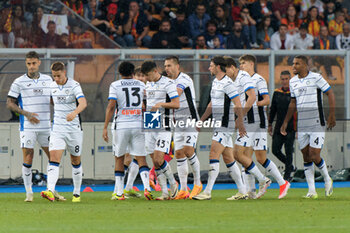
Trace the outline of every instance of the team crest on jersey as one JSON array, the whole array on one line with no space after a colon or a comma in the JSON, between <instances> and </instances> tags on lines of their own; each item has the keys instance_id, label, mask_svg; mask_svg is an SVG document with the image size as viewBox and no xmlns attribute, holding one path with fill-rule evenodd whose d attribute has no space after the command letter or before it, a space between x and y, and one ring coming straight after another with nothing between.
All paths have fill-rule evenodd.
<instances>
[{"instance_id":1,"label":"team crest on jersey","mask_svg":"<svg viewBox=\"0 0 350 233\"><path fill-rule=\"evenodd\" d=\"M310 85L310 81L307 81L306 84L309 85Z\"/></svg>"},{"instance_id":2,"label":"team crest on jersey","mask_svg":"<svg viewBox=\"0 0 350 233\"><path fill-rule=\"evenodd\" d=\"M157 112L148 112L150 111L144 112L144 129L160 129L161 127L161 114L158 109Z\"/></svg>"},{"instance_id":3,"label":"team crest on jersey","mask_svg":"<svg viewBox=\"0 0 350 233\"><path fill-rule=\"evenodd\" d=\"M69 93L69 90L65 90L65 92L68 96Z\"/></svg>"},{"instance_id":4,"label":"team crest on jersey","mask_svg":"<svg viewBox=\"0 0 350 233\"><path fill-rule=\"evenodd\" d=\"M43 80L42 85L45 86L46 86L46 84Z\"/></svg>"}]
</instances>

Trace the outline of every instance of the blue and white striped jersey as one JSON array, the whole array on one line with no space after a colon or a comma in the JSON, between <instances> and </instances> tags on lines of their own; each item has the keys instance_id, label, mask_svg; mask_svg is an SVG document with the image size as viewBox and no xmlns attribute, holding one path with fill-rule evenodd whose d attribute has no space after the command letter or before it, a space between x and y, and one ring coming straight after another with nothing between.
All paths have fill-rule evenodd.
<instances>
[{"instance_id":1,"label":"blue and white striped jersey","mask_svg":"<svg viewBox=\"0 0 350 233\"><path fill-rule=\"evenodd\" d=\"M31 79L25 74L16 79L12 84L8 93L8 97L17 98L20 106L23 110L34 113L38 114L37 118L41 121L37 124L33 124L24 116L20 114L20 131L46 131L50 130L50 85L53 81L51 77L47 75L39 73L39 79Z\"/></svg>"},{"instance_id":2,"label":"blue and white striped jersey","mask_svg":"<svg viewBox=\"0 0 350 233\"><path fill-rule=\"evenodd\" d=\"M256 86L250 75L246 72L242 70L239 70L238 74L234 82L235 82L238 89L238 92L240 96L240 102L241 100L242 109L245 105L248 97L246 94L246 90L247 91L250 89L255 89ZM257 109L256 102L253 105L252 109L246 114L248 115L244 117L244 123L253 123L255 122L254 115L254 109Z\"/></svg>"},{"instance_id":3,"label":"blue and white striped jersey","mask_svg":"<svg viewBox=\"0 0 350 233\"><path fill-rule=\"evenodd\" d=\"M214 130L221 131L226 131L229 129L233 132L235 125L235 119L233 110L234 106L232 99L239 96L238 90L236 84L232 81L233 80L226 75L219 81L216 77L213 81L210 96L211 94L212 111L212 115L215 121L221 121L221 128L217 128Z\"/></svg>"},{"instance_id":4,"label":"blue and white striped jersey","mask_svg":"<svg viewBox=\"0 0 350 233\"><path fill-rule=\"evenodd\" d=\"M71 79L67 79L67 82L63 85L59 85L55 82L52 82L50 86L51 90L51 95L54 105L54 119L53 124L52 131L59 132L74 132L82 130L80 116L78 115L71 121L67 121L66 118L67 115L75 110L78 104L78 99L85 97L82 91L80 84L76 81Z\"/></svg>"},{"instance_id":5,"label":"blue and white striped jersey","mask_svg":"<svg viewBox=\"0 0 350 233\"><path fill-rule=\"evenodd\" d=\"M331 88L327 81L319 73L309 72L305 78L299 78L298 75L294 76L290 81L290 87L291 97L296 99L296 102L298 114L298 128L303 128L307 127L311 128L319 126L325 126L325 122L323 110L323 93L327 92Z\"/></svg>"},{"instance_id":6,"label":"blue and white striped jersey","mask_svg":"<svg viewBox=\"0 0 350 233\"><path fill-rule=\"evenodd\" d=\"M174 110L175 118L175 120L179 120L194 119L198 120L199 119L196 105L196 99L194 85L192 79L186 74L182 72L180 72L177 78L174 80L177 88L179 88L183 90L183 92L180 97L179 102L180 100L180 108Z\"/></svg>"},{"instance_id":7,"label":"blue and white striped jersey","mask_svg":"<svg viewBox=\"0 0 350 233\"><path fill-rule=\"evenodd\" d=\"M252 76L252 78L256 85L255 91L256 95L256 102L257 102L263 99L262 95L267 95L269 94L266 80L260 75L256 73L255 72ZM259 122L260 123L260 128L266 128L267 126L267 113L266 115L267 106L260 107L256 106L257 108L258 109L254 109L254 120L255 118L257 123ZM257 119L259 119L259 121L258 121Z\"/></svg>"},{"instance_id":8,"label":"blue and white striped jersey","mask_svg":"<svg viewBox=\"0 0 350 233\"><path fill-rule=\"evenodd\" d=\"M144 97L145 84L139 80L133 79L122 79L111 83L110 87L108 100L113 99L117 101L117 106L112 125L112 129L141 129L143 125L142 112L142 105Z\"/></svg>"}]
</instances>

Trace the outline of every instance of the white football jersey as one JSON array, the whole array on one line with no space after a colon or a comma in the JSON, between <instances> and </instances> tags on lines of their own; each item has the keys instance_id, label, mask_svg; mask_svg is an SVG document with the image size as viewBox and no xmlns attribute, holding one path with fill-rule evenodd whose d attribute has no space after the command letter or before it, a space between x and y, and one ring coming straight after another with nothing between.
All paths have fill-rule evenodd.
<instances>
[{"instance_id":1,"label":"white football jersey","mask_svg":"<svg viewBox=\"0 0 350 233\"><path fill-rule=\"evenodd\" d=\"M177 88L183 89L183 93L181 94L179 99L180 103L180 108L174 110L175 118L175 120L179 120L194 119L198 120L199 119L197 110L196 105L196 99L194 85L192 79L186 74L182 72L180 72L180 73L176 79L174 80Z\"/></svg>"},{"instance_id":2,"label":"white football jersey","mask_svg":"<svg viewBox=\"0 0 350 233\"><path fill-rule=\"evenodd\" d=\"M256 85L255 91L256 95L256 102L257 102L263 99L262 95L267 95L269 94L266 80L260 75L256 73L255 73L251 76ZM267 106L258 107L257 105L257 111L254 112L254 117L255 119L259 119L258 123L260 124L260 128L266 128L267 124L267 113L266 115Z\"/></svg>"},{"instance_id":3,"label":"white football jersey","mask_svg":"<svg viewBox=\"0 0 350 233\"><path fill-rule=\"evenodd\" d=\"M256 86L251 77L247 72L240 70L239 70L238 74L234 82L235 82L236 86L237 86L240 97L242 108L245 106L248 96L244 93L250 89L255 89ZM250 123L248 124L255 123L256 121L254 115L254 109L256 112L257 106L255 101L252 107L244 118L244 123Z\"/></svg>"},{"instance_id":4,"label":"white football jersey","mask_svg":"<svg viewBox=\"0 0 350 233\"><path fill-rule=\"evenodd\" d=\"M112 125L112 129L138 129L142 128L143 123L142 116L142 105L144 97L145 84L139 80L133 79L122 79L112 83L110 86L109 95L108 99L113 99L117 101L117 106Z\"/></svg>"},{"instance_id":5,"label":"white football jersey","mask_svg":"<svg viewBox=\"0 0 350 233\"><path fill-rule=\"evenodd\" d=\"M71 121L67 121L66 118L67 115L75 110L78 105L78 99L85 97L82 91L80 84L76 81L71 79L67 79L67 82L63 85L59 85L55 82L52 82L50 86L51 88L51 95L54 105L54 119L53 124L52 131L59 132L74 132L82 130L81 125L80 115L78 115Z\"/></svg>"},{"instance_id":6,"label":"white football jersey","mask_svg":"<svg viewBox=\"0 0 350 233\"><path fill-rule=\"evenodd\" d=\"M239 96L238 90L236 84L232 80L232 79L225 75L220 81L216 77L213 81L210 96L211 94L212 112L212 116L215 121L221 121L221 128L214 129L220 132L223 131L228 131L233 132L235 127L235 121L234 117L235 115L233 110L234 106L232 99Z\"/></svg>"},{"instance_id":7,"label":"white football jersey","mask_svg":"<svg viewBox=\"0 0 350 233\"><path fill-rule=\"evenodd\" d=\"M147 82L146 85L146 94L147 108L146 106L147 111L150 111L152 107L158 103L162 103L169 102L174 98L178 97L178 93L176 87L175 82L169 78L164 76L161 76L159 80L155 82ZM170 113L171 109L167 109L161 108L159 110L162 115L163 118L166 125L168 125L170 120Z\"/></svg>"},{"instance_id":8,"label":"white football jersey","mask_svg":"<svg viewBox=\"0 0 350 233\"><path fill-rule=\"evenodd\" d=\"M325 126L325 122L323 110L323 93L327 92L331 88L327 81L319 73L309 72L305 78L299 78L298 75L294 76L290 81L290 87L291 97L296 99L297 110L298 114L298 128L302 128L306 127L313 128L319 126Z\"/></svg>"},{"instance_id":9,"label":"white football jersey","mask_svg":"<svg viewBox=\"0 0 350 233\"><path fill-rule=\"evenodd\" d=\"M25 74L16 79L12 84L8 93L8 97L17 98L20 108L26 111L39 114L37 118L41 121L37 124L33 124L24 116L20 114L20 131L49 131L51 127L50 126L50 85L53 81L51 77L47 75L39 73L39 79L31 79Z\"/></svg>"}]
</instances>

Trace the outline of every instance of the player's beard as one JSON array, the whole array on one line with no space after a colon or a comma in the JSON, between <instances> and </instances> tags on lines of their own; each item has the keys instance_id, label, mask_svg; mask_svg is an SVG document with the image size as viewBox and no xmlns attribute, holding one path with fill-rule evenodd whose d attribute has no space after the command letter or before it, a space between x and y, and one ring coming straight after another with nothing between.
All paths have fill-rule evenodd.
<instances>
[{"instance_id":1,"label":"player's beard","mask_svg":"<svg viewBox=\"0 0 350 233\"><path fill-rule=\"evenodd\" d=\"M39 77L39 72L37 71L35 72L28 72L30 78L34 79Z\"/></svg>"}]
</instances>

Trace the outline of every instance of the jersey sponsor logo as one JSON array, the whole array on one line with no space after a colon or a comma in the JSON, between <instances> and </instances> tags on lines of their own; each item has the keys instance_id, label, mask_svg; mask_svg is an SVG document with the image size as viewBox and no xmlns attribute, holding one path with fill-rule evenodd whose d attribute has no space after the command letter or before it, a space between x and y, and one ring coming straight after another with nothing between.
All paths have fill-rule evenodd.
<instances>
[{"instance_id":1,"label":"jersey sponsor logo","mask_svg":"<svg viewBox=\"0 0 350 233\"><path fill-rule=\"evenodd\" d=\"M150 111L144 112L144 128L147 129L160 129L161 127L161 114L158 109L157 112L148 112Z\"/></svg>"},{"instance_id":2,"label":"jersey sponsor logo","mask_svg":"<svg viewBox=\"0 0 350 233\"><path fill-rule=\"evenodd\" d=\"M121 114L124 115L140 115L142 114L142 110L140 109L123 109L125 110L121 110Z\"/></svg>"},{"instance_id":3,"label":"jersey sponsor logo","mask_svg":"<svg viewBox=\"0 0 350 233\"><path fill-rule=\"evenodd\" d=\"M66 97L64 96L58 96L57 99L58 103L65 103L66 101Z\"/></svg>"},{"instance_id":4,"label":"jersey sponsor logo","mask_svg":"<svg viewBox=\"0 0 350 233\"><path fill-rule=\"evenodd\" d=\"M299 95L304 95L302 94L306 93L307 89L305 88L299 88L298 93L299 91Z\"/></svg>"},{"instance_id":5,"label":"jersey sponsor logo","mask_svg":"<svg viewBox=\"0 0 350 233\"><path fill-rule=\"evenodd\" d=\"M148 91L147 94L149 98L151 98L155 97L155 91Z\"/></svg>"},{"instance_id":6,"label":"jersey sponsor logo","mask_svg":"<svg viewBox=\"0 0 350 233\"><path fill-rule=\"evenodd\" d=\"M43 95L43 89L33 89L33 94L36 95Z\"/></svg>"}]
</instances>

